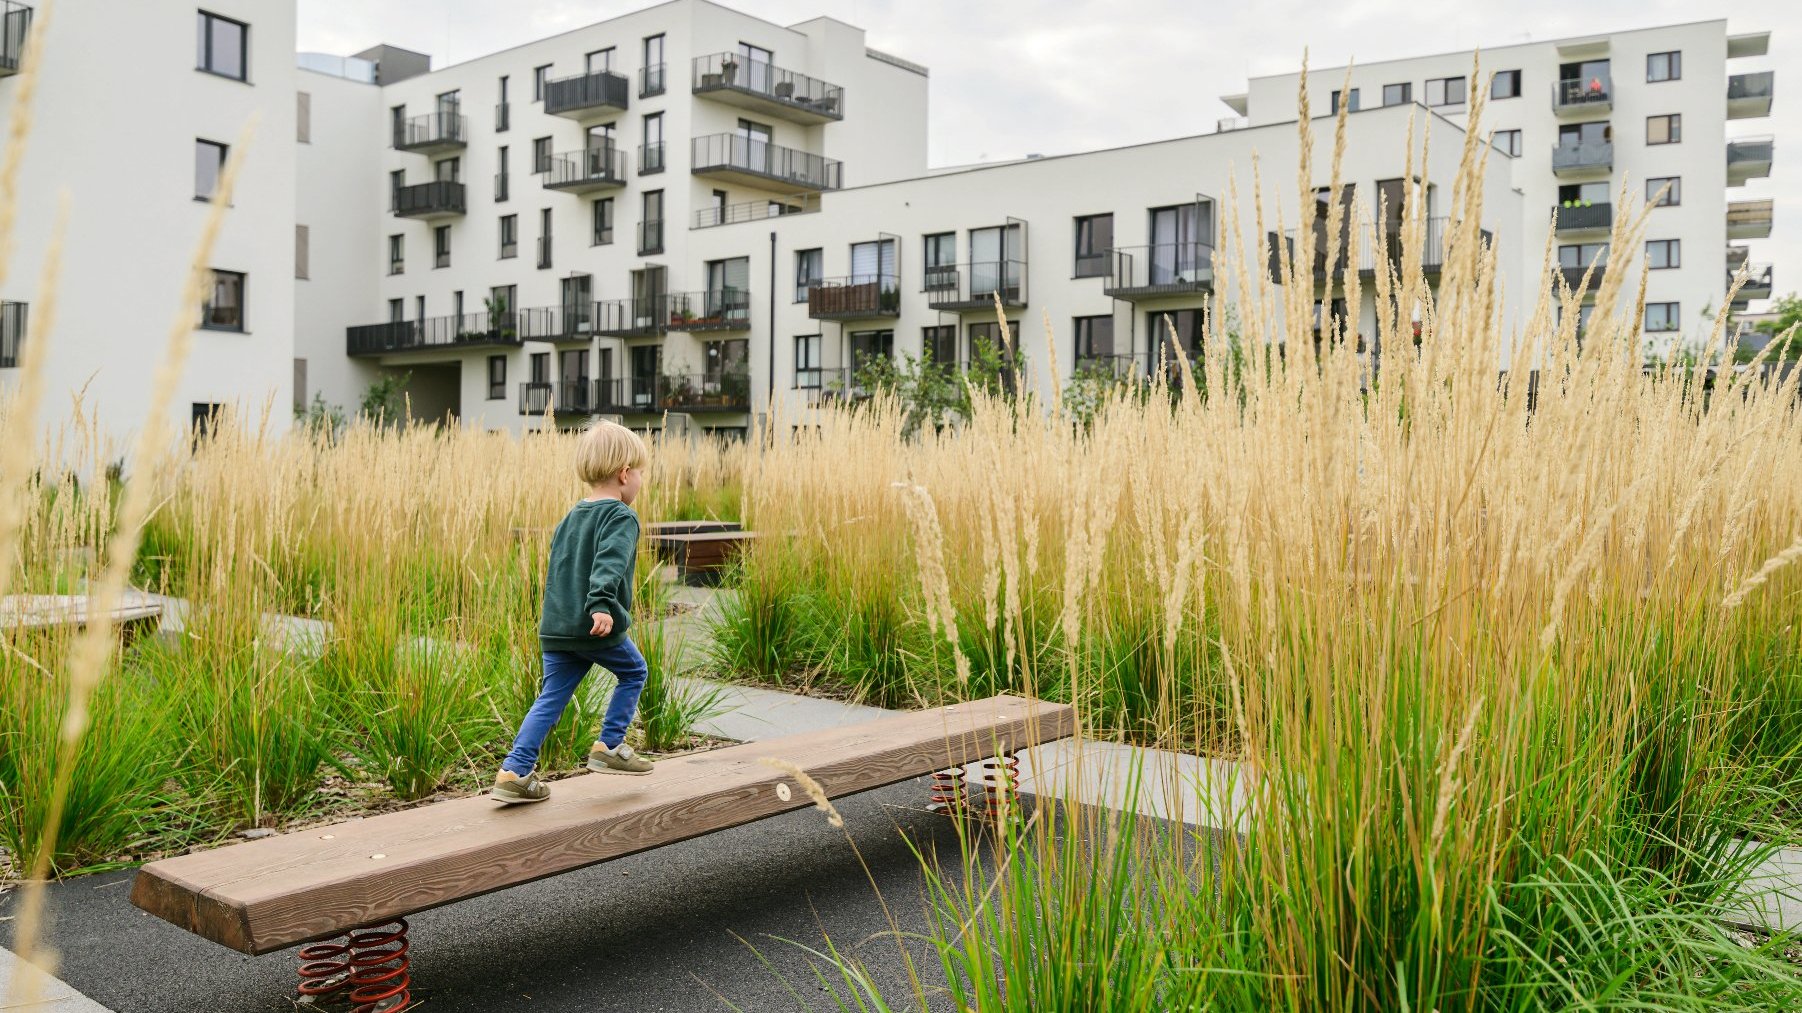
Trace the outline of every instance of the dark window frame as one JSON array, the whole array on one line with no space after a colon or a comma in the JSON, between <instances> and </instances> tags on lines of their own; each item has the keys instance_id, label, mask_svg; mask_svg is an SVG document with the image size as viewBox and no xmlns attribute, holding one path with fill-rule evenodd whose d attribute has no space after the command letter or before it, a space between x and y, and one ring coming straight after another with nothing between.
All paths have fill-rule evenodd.
<instances>
[{"instance_id":1,"label":"dark window frame","mask_svg":"<svg viewBox=\"0 0 1802 1013\"><path fill-rule=\"evenodd\" d=\"M224 143L196 137L196 172L194 200L198 202L211 203L229 155L230 146ZM202 148L211 148L217 152L217 160L212 170L211 186L205 194L200 193L201 183L199 176L201 166L200 154Z\"/></svg>"},{"instance_id":2,"label":"dark window frame","mask_svg":"<svg viewBox=\"0 0 1802 1013\"><path fill-rule=\"evenodd\" d=\"M1677 144L1682 142L1682 127L1681 112L1646 116L1646 136L1645 145L1650 146L1661 146L1671 144ZM1665 119L1666 139L1661 141L1653 141L1652 136L1652 122Z\"/></svg>"},{"instance_id":3,"label":"dark window frame","mask_svg":"<svg viewBox=\"0 0 1802 1013\"><path fill-rule=\"evenodd\" d=\"M1453 76L1426 80L1424 87L1426 105L1433 108L1467 105L1469 98L1469 89L1467 75L1455 75ZM1441 101L1436 103L1432 99L1433 88L1436 84L1441 86ZM1457 82L1459 97L1454 100L1450 97L1452 82Z\"/></svg>"},{"instance_id":4,"label":"dark window frame","mask_svg":"<svg viewBox=\"0 0 1802 1013\"><path fill-rule=\"evenodd\" d=\"M533 102L539 102L543 100L545 87L552 64L533 67Z\"/></svg>"},{"instance_id":5,"label":"dark window frame","mask_svg":"<svg viewBox=\"0 0 1802 1013\"><path fill-rule=\"evenodd\" d=\"M487 356L488 400L503 400L505 396L507 365L507 356L503 354ZM497 378L497 365L499 368Z\"/></svg>"},{"instance_id":6,"label":"dark window frame","mask_svg":"<svg viewBox=\"0 0 1802 1013\"><path fill-rule=\"evenodd\" d=\"M518 255L518 214L501 215L497 227L497 236L499 248L498 260L516 259Z\"/></svg>"},{"instance_id":7,"label":"dark window frame","mask_svg":"<svg viewBox=\"0 0 1802 1013\"><path fill-rule=\"evenodd\" d=\"M823 388L823 368L819 362L823 348L823 335L818 333L794 335L792 348L793 390L818 390ZM810 361L804 366L802 351L803 347L810 347L812 354L806 357ZM803 382L803 373L811 374L812 383ZM805 343L811 342L810 346Z\"/></svg>"},{"instance_id":8,"label":"dark window frame","mask_svg":"<svg viewBox=\"0 0 1802 1013\"><path fill-rule=\"evenodd\" d=\"M388 276L394 276L404 274L405 255L404 234L389 234L388 239Z\"/></svg>"},{"instance_id":9,"label":"dark window frame","mask_svg":"<svg viewBox=\"0 0 1802 1013\"><path fill-rule=\"evenodd\" d=\"M216 269L212 269L213 279L212 291L217 294L221 277L233 277L237 279L236 311L235 322L222 324L213 321L215 306L210 297L203 305L199 329L235 333L247 333L247 290L248 275L244 272Z\"/></svg>"},{"instance_id":10,"label":"dark window frame","mask_svg":"<svg viewBox=\"0 0 1802 1013\"><path fill-rule=\"evenodd\" d=\"M1682 80L1682 67L1681 50L1673 50L1648 53L1646 60L1646 83L1662 83ZM1665 76L1654 77L1654 61L1661 57L1665 58Z\"/></svg>"},{"instance_id":11,"label":"dark window frame","mask_svg":"<svg viewBox=\"0 0 1802 1013\"><path fill-rule=\"evenodd\" d=\"M434 269L449 268L451 264L451 230L449 225L436 225L433 232L434 250Z\"/></svg>"},{"instance_id":12,"label":"dark window frame","mask_svg":"<svg viewBox=\"0 0 1802 1013\"><path fill-rule=\"evenodd\" d=\"M248 23L200 9L197 13L200 26L199 51L196 56L197 71L225 79L249 84L249 53L248 36L251 27ZM239 29L238 42L238 60L241 73L236 75L215 68L214 39L212 25L215 21L235 26Z\"/></svg>"},{"instance_id":13,"label":"dark window frame","mask_svg":"<svg viewBox=\"0 0 1802 1013\"><path fill-rule=\"evenodd\" d=\"M1074 216L1073 257L1073 278L1106 277L1110 274L1109 251L1114 247L1114 213L1109 212ZM1107 228L1107 239L1100 249L1095 249L1095 236L1092 225L1086 237L1084 230L1085 224L1097 222L1106 218ZM1085 237L1088 241L1089 250L1085 252Z\"/></svg>"},{"instance_id":14,"label":"dark window frame","mask_svg":"<svg viewBox=\"0 0 1802 1013\"><path fill-rule=\"evenodd\" d=\"M1681 322L1680 302L1648 302L1645 309L1646 316L1642 321L1642 329L1648 333L1675 333L1681 330ZM1651 326L1651 315L1655 306L1663 311L1662 323L1666 326L1655 327Z\"/></svg>"},{"instance_id":15,"label":"dark window frame","mask_svg":"<svg viewBox=\"0 0 1802 1013\"><path fill-rule=\"evenodd\" d=\"M1412 102L1412 81L1387 84L1382 86L1383 101L1382 106L1386 108L1395 105L1406 105ZM1390 89L1400 89L1400 98L1392 103L1389 99Z\"/></svg>"},{"instance_id":16,"label":"dark window frame","mask_svg":"<svg viewBox=\"0 0 1802 1013\"><path fill-rule=\"evenodd\" d=\"M1646 199L1651 207L1672 207L1681 206L1681 176L1647 178L1647 188ZM1667 182L1671 186L1663 200L1659 200L1659 191Z\"/></svg>"},{"instance_id":17,"label":"dark window frame","mask_svg":"<svg viewBox=\"0 0 1802 1013\"><path fill-rule=\"evenodd\" d=\"M1516 69L1497 71L1492 77L1490 99L1495 100L1518 98L1521 94L1521 71ZM1502 81L1507 81L1510 89L1509 94L1498 94Z\"/></svg>"},{"instance_id":18,"label":"dark window frame","mask_svg":"<svg viewBox=\"0 0 1802 1013\"><path fill-rule=\"evenodd\" d=\"M1665 239L1649 239L1645 241L1645 249L1646 265L1648 270L1665 270L1681 268L1681 247L1679 238L1667 238ZM1666 262L1662 265L1654 263L1652 252L1655 246L1664 249Z\"/></svg>"},{"instance_id":19,"label":"dark window frame","mask_svg":"<svg viewBox=\"0 0 1802 1013\"><path fill-rule=\"evenodd\" d=\"M613 196L596 197L591 204L591 246L611 245L614 241L614 235L616 228L616 216Z\"/></svg>"},{"instance_id":20,"label":"dark window frame","mask_svg":"<svg viewBox=\"0 0 1802 1013\"><path fill-rule=\"evenodd\" d=\"M1361 110L1361 89L1357 87L1349 88L1348 112L1356 112ZM1342 98L1342 90L1333 90L1330 95L1329 110L1329 115L1338 115Z\"/></svg>"},{"instance_id":21,"label":"dark window frame","mask_svg":"<svg viewBox=\"0 0 1802 1013\"><path fill-rule=\"evenodd\" d=\"M810 289L813 283L821 280L823 276L823 247L794 250L795 290L794 303L803 303L808 301ZM803 270L804 264L812 263L812 270Z\"/></svg>"}]
</instances>

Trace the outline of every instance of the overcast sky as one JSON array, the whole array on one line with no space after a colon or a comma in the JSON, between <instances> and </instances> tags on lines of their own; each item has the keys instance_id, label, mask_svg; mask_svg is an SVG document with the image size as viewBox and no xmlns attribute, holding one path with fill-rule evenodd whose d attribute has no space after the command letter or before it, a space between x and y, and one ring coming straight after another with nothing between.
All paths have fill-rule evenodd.
<instances>
[{"instance_id":1,"label":"overcast sky","mask_svg":"<svg viewBox=\"0 0 1802 1013\"><path fill-rule=\"evenodd\" d=\"M930 165L1077 151L1210 131L1218 119L1231 114L1217 96L1244 90L1247 77L1297 69L1306 48L1315 67L1395 58L1729 16L1729 32L1772 31L1769 57L1734 62L1733 71L1768 69L1802 53L1802 2L1771 0L1719 7L1693 0L1516 0L1429 5L1413 0L1263 0L1247 3L1165 0L737 0L726 5L786 25L824 14L865 28L869 45L930 66ZM646 0L299 0L299 49L347 55L381 41L430 54L438 68L651 5ZM1754 262L1775 262L1777 292L1802 290L1802 142L1802 72L1793 82L1779 72L1772 117L1728 122L1729 136L1780 135L1772 177L1729 192L1729 199L1777 197L1774 238L1750 243ZM1428 12L1434 8L1458 10L1451 18Z\"/></svg>"}]
</instances>

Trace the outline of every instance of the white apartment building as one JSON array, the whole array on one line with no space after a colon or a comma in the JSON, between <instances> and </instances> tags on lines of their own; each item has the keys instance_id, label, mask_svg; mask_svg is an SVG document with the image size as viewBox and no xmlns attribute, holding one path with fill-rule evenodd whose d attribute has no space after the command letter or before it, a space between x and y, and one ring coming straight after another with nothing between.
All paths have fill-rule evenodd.
<instances>
[{"instance_id":1,"label":"white apartment building","mask_svg":"<svg viewBox=\"0 0 1802 1013\"><path fill-rule=\"evenodd\" d=\"M1682 339L1700 341L1726 296L1729 277L1750 261L1749 281L1739 290L1736 309L1771 296L1774 271L1747 242L1771 235L1774 201L1759 194L1757 181L1769 176L1775 143L1761 127L1773 108L1774 72L1768 66L1769 32L1729 33L1726 20L1709 21L1353 65L1348 86L1344 66L1309 70L1310 108L1335 112L1342 100L1353 109L1420 104L1459 123L1466 121L1473 87L1490 89L1481 130L1495 132L1495 146L1513 156L1513 180L1524 201L1525 277L1536 280L1546 223L1554 214L1558 263L1574 288L1591 263L1607 269L1609 235L1623 183L1637 205L1658 200L1632 270L1648 272L1644 340L1655 351ZM1298 105L1299 73L1253 78L1246 92L1222 99L1251 126L1293 118ZM1481 80L1471 81L1473 57L1479 55ZM1754 120L1753 130L1740 130L1739 120Z\"/></svg>"},{"instance_id":2,"label":"white apartment building","mask_svg":"<svg viewBox=\"0 0 1802 1013\"><path fill-rule=\"evenodd\" d=\"M147 1L122 7L69 0L50 31L13 271L0 290L0 385L17 350L16 305L30 298L59 184L77 191L66 277L107 276L107 300L62 299L53 341L50 402L75 389L120 434L140 416L218 152L253 110L261 119L215 261L221 279L179 398L201 420L216 404L277 405L277 422L316 401L353 410L376 381L401 377L412 416L515 432L607 415L648 428L679 412L698 428L741 434L768 413L791 414L852 390L857 367L884 354L965 363L996 336L992 301L999 294L1036 379L1095 365L1143 376L1157 366L1170 328L1191 354L1216 277L1216 251L1258 249L1254 210L1241 208L1240 235L1227 235L1229 180L1249 200L1252 156L1265 160L1264 221L1317 227L1331 201L1297 208L1287 172L1297 153L1295 74L1256 79L1229 102L1245 119L1215 133L1077 154L950 169L926 166L927 68L869 47L860 29L826 17L784 27L704 0L677 0L434 71L427 56L384 45L350 56L295 54L293 3ZM1768 171L1771 142L1726 141L1726 119L1769 112L1770 74L1727 74L1728 60L1765 52L1767 35L1729 35L1721 21L1486 51L1495 101L1481 224L1499 252L1509 325L1532 303L1551 206L1568 267L1604 257L1612 183L1672 178L1675 198L1656 212L1649 338L1692 327L1705 303L1719 304L1734 240L1770 233L1770 202L1728 203L1728 187ZM1355 68L1344 181L1363 203L1424 201L1429 276L1440 264L1467 105L1470 53ZM99 133L55 112L127 92L158 95L157 113ZM1311 74L1317 181L1324 189L1341 71ZM0 0L0 114L8 103L25 3ZM1338 270L1315 263L1316 305L1373 332L1375 292L1349 310L1334 296ZM1418 188L1403 181L1411 123ZM1368 249L1357 268L1368 277L1384 253Z\"/></svg>"}]
</instances>

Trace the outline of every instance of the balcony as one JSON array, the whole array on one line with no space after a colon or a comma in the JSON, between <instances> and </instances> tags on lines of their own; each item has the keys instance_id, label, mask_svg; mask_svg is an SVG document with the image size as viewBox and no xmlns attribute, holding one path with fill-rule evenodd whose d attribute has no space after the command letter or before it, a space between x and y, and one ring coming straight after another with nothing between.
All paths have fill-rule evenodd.
<instances>
[{"instance_id":1,"label":"balcony","mask_svg":"<svg viewBox=\"0 0 1802 1013\"><path fill-rule=\"evenodd\" d=\"M1770 114L1774 92L1774 71L1734 74L1729 76L1727 96L1727 115L1729 119L1738 119L1764 117Z\"/></svg>"},{"instance_id":2,"label":"balcony","mask_svg":"<svg viewBox=\"0 0 1802 1013\"><path fill-rule=\"evenodd\" d=\"M764 220L796 214L814 213L820 210L821 196L816 193L802 193L783 198L768 198L700 209L694 212L691 229L699 229Z\"/></svg>"},{"instance_id":3,"label":"balcony","mask_svg":"<svg viewBox=\"0 0 1802 1013\"><path fill-rule=\"evenodd\" d=\"M547 413L562 415L587 415L596 413L596 386L586 379L551 382L524 382L519 385L519 411L522 416L542 416Z\"/></svg>"},{"instance_id":4,"label":"balcony","mask_svg":"<svg viewBox=\"0 0 1802 1013\"><path fill-rule=\"evenodd\" d=\"M403 187L395 191L392 213L398 217L432 221L460 217L466 213L465 184L451 181L432 181Z\"/></svg>"},{"instance_id":5,"label":"balcony","mask_svg":"<svg viewBox=\"0 0 1802 1013\"><path fill-rule=\"evenodd\" d=\"M1728 183L1731 187L1743 185L1750 179L1768 177L1770 173L1775 139L1769 136L1732 140L1728 141L1726 154Z\"/></svg>"},{"instance_id":6,"label":"balcony","mask_svg":"<svg viewBox=\"0 0 1802 1013\"><path fill-rule=\"evenodd\" d=\"M626 181L624 152L614 147L602 146L552 156L542 184L545 188L578 194L623 187Z\"/></svg>"},{"instance_id":7,"label":"balcony","mask_svg":"<svg viewBox=\"0 0 1802 1013\"><path fill-rule=\"evenodd\" d=\"M533 309L524 311L528 316L523 336L529 340L537 340L555 344L587 344L597 333L596 323L599 316L596 303L590 301L581 301L562 306Z\"/></svg>"},{"instance_id":8,"label":"balcony","mask_svg":"<svg viewBox=\"0 0 1802 1013\"><path fill-rule=\"evenodd\" d=\"M1726 213L1727 238L1734 239L1767 238L1771 235L1774 215L1774 200L1770 198L1728 202Z\"/></svg>"},{"instance_id":9,"label":"balcony","mask_svg":"<svg viewBox=\"0 0 1802 1013\"><path fill-rule=\"evenodd\" d=\"M790 193L800 190L822 191L839 189L842 184L842 164L836 160L735 134L715 134L693 138L691 168L692 174L738 184Z\"/></svg>"},{"instance_id":10,"label":"balcony","mask_svg":"<svg viewBox=\"0 0 1802 1013\"><path fill-rule=\"evenodd\" d=\"M1746 267L1746 279L1735 296L1733 304L1736 308L1743 308L1750 300L1769 299L1773 294L1773 264L1752 264ZM1727 272L1726 284L1730 288L1738 272L1739 265L1729 264Z\"/></svg>"},{"instance_id":11,"label":"balcony","mask_svg":"<svg viewBox=\"0 0 1802 1013\"><path fill-rule=\"evenodd\" d=\"M1607 257L1605 252L1593 262L1593 269L1588 265L1579 266L1562 265L1557 269L1564 283L1573 293L1581 292L1593 296L1600 288L1604 280L1607 268ZM1584 287L1584 277L1588 274L1588 285Z\"/></svg>"},{"instance_id":12,"label":"balcony","mask_svg":"<svg viewBox=\"0 0 1802 1013\"><path fill-rule=\"evenodd\" d=\"M1555 115L1572 117L1609 112L1612 108L1611 95L1612 88L1611 75L1605 73L1585 78L1562 79L1553 84L1552 107Z\"/></svg>"},{"instance_id":13,"label":"balcony","mask_svg":"<svg viewBox=\"0 0 1802 1013\"><path fill-rule=\"evenodd\" d=\"M544 310L468 314L347 327L347 354L356 358L419 351L450 351L481 347L518 347L524 339L546 333L552 325L543 315Z\"/></svg>"},{"instance_id":14,"label":"balcony","mask_svg":"<svg viewBox=\"0 0 1802 1013\"><path fill-rule=\"evenodd\" d=\"M650 219L637 224L637 253L642 256L660 254L664 252L664 231L665 221L661 219Z\"/></svg>"},{"instance_id":15,"label":"balcony","mask_svg":"<svg viewBox=\"0 0 1802 1013\"><path fill-rule=\"evenodd\" d=\"M750 407L750 378L747 373L728 372L716 374L674 374L595 381L595 410L602 413L615 414L679 412L692 413L746 412Z\"/></svg>"},{"instance_id":16,"label":"balcony","mask_svg":"<svg viewBox=\"0 0 1802 1013\"><path fill-rule=\"evenodd\" d=\"M808 315L812 319L849 321L899 317L900 289L899 276L870 274L813 281L808 287Z\"/></svg>"},{"instance_id":17,"label":"balcony","mask_svg":"<svg viewBox=\"0 0 1802 1013\"><path fill-rule=\"evenodd\" d=\"M31 7L13 0L0 0L0 77L16 74L20 68L25 43L28 36L34 12Z\"/></svg>"},{"instance_id":18,"label":"balcony","mask_svg":"<svg viewBox=\"0 0 1802 1013\"><path fill-rule=\"evenodd\" d=\"M731 105L806 125L813 125L843 120L843 91L841 87L761 61L747 60L737 53L715 53L694 58L692 62L693 94Z\"/></svg>"},{"instance_id":19,"label":"balcony","mask_svg":"<svg viewBox=\"0 0 1802 1013\"><path fill-rule=\"evenodd\" d=\"M1554 206L1552 212L1555 222L1555 232L1560 235L1579 232L1608 231L1612 228L1612 205L1606 202L1596 203L1581 203L1573 202L1565 206Z\"/></svg>"},{"instance_id":20,"label":"balcony","mask_svg":"<svg viewBox=\"0 0 1802 1013\"><path fill-rule=\"evenodd\" d=\"M1026 304L1027 263L1023 260L1001 260L950 266L933 266L925 269L925 293L928 307L935 310L964 311L993 310L998 298L1002 307L1012 309L1023 308Z\"/></svg>"},{"instance_id":21,"label":"balcony","mask_svg":"<svg viewBox=\"0 0 1802 1013\"><path fill-rule=\"evenodd\" d=\"M0 301L0 368L14 368L18 366L22 344L27 330L28 307L25 303L6 301Z\"/></svg>"},{"instance_id":22,"label":"balcony","mask_svg":"<svg viewBox=\"0 0 1802 1013\"><path fill-rule=\"evenodd\" d=\"M406 119L396 124L393 133L393 147L398 150L430 155L465 149L468 136L467 117L453 112L439 112Z\"/></svg>"},{"instance_id":23,"label":"balcony","mask_svg":"<svg viewBox=\"0 0 1802 1013\"><path fill-rule=\"evenodd\" d=\"M1612 169L1613 147L1611 141L1591 141L1575 144L1559 144L1554 146L1552 157L1552 166L1554 174L1561 178L1569 178L1608 174Z\"/></svg>"},{"instance_id":24,"label":"balcony","mask_svg":"<svg viewBox=\"0 0 1802 1013\"><path fill-rule=\"evenodd\" d=\"M1379 244L1374 228L1363 231L1359 245L1359 274L1366 279L1374 279L1380 263L1387 270L1401 272L1405 257L1405 238L1402 234L1407 222L1385 222L1379 258ZM1428 278L1441 275L1446 257L1448 232L1453 226L1448 216L1437 216L1426 219L1419 252L1421 273ZM1269 268L1273 282L1280 284L1282 256L1296 256L1299 234L1296 229L1288 229L1279 242L1274 232L1270 234L1271 256ZM1326 230L1322 224L1314 227L1312 276L1318 282L1328 280ZM1341 239L1341 245L1330 272L1335 281L1341 280L1351 261L1347 239ZM1479 229L1479 238L1484 244L1493 245L1493 235L1489 230Z\"/></svg>"},{"instance_id":25,"label":"balcony","mask_svg":"<svg viewBox=\"0 0 1802 1013\"><path fill-rule=\"evenodd\" d=\"M591 121L609 118L627 110L629 83L625 76L603 71L546 81L543 93L543 108L545 113L582 121Z\"/></svg>"},{"instance_id":26,"label":"balcony","mask_svg":"<svg viewBox=\"0 0 1802 1013\"><path fill-rule=\"evenodd\" d=\"M660 336L668 331L665 296L657 296L643 299L618 299L596 303L596 333L602 336L619 337L639 337Z\"/></svg>"},{"instance_id":27,"label":"balcony","mask_svg":"<svg viewBox=\"0 0 1802 1013\"><path fill-rule=\"evenodd\" d=\"M674 293L666 296L667 316L667 330L692 333L746 331L751 326L749 293L743 290L725 289L687 293Z\"/></svg>"},{"instance_id":28,"label":"balcony","mask_svg":"<svg viewBox=\"0 0 1802 1013\"><path fill-rule=\"evenodd\" d=\"M1108 256L1109 265L1103 293L1111 297L1132 301L1206 293L1211 289L1213 249L1208 244L1194 242L1178 244L1162 244L1111 249Z\"/></svg>"}]
</instances>

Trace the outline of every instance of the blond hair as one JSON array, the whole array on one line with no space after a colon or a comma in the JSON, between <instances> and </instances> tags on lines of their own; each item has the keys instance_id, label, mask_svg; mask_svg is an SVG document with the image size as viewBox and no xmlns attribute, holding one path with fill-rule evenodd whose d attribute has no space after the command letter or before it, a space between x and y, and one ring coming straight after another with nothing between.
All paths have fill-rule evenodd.
<instances>
[{"instance_id":1,"label":"blond hair","mask_svg":"<svg viewBox=\"0 0 1802 1013\"><path fill-rule=\"evenodd\" d=\"M640 436L628 428L613 422L601 420L596 422L586 430L578 443L575 457L578 475L585 484L593 485L615 479L625 468L642 468L647 464L648 450Z\"/></svg>"}]
</instances>

